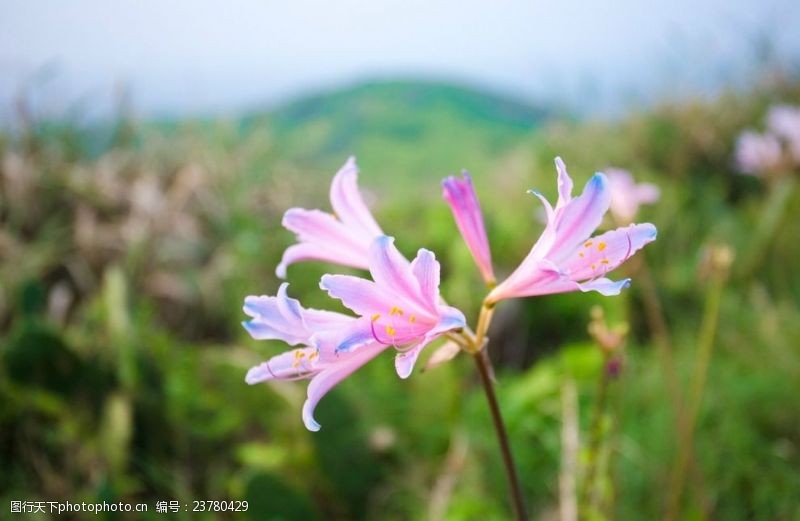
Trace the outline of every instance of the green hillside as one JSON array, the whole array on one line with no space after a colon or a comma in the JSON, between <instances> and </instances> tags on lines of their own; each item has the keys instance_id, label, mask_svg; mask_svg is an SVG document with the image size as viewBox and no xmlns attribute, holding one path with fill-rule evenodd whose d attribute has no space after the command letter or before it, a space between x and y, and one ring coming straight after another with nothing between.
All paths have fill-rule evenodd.
<instances>
[{"instance_id":1,"label":"green hillside","mask_svg":"<svg viewBox=\"0 0 800 521\"><path fill-rule=\"evenodd\" d=\"M395 187L406 186L401 180L409 176L419 179L432 177L437 180L447 174L468 166L472 169L487 169L491 167L488 159L501 157L519 146L548 117L545 111L520 102L462 87L434 83L412 82L385 82L362 84L345 90L303 98L288 104L268 114L246 118L244 128L269 124L274 134L274 142L278 155L285 160L310 168L329 168L351 154L356 154L367 178L379 171L382 178L399 179Z\"/></svg>"}]
</instances>

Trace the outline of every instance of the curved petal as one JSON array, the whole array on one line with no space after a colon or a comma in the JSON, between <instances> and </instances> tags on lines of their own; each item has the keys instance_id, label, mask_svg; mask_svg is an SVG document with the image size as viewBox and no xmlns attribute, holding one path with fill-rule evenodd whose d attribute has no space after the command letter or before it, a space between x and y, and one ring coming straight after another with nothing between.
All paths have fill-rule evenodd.
<instances>
[{"instance_id":1,"label":"curved petal","mask_svg":"<svg viewBox=\"0 0 800 521\"><path fill-rule=\"evenodd\" d=\"M307 328L312 332L316 332L338 330L356 320L355 317L332 311L312 309L305 309L303 312L303 317Z\"/></svg>"},{"instance_id":2,"label":"curved petal","mask_svg":"<svg viewBox=\"0 0 800 521\"><path fill-rule=\"evenodd\" d=\"M282 283L280 286L275 299L278 309L282 316L288 321L296 322L305 326L303 318L302 308L298 300L288 297L287 293L288 283Z\"/></svg>"},{"instance_id":3,"label":"curved petal","mask_svg":"<svg viewBox=\"0 0 800 521\"><path fill-rule=\"evenodd\" d=\"M624 227L609 231L585 241L562 266L572 279L577 281L600 277L615 269L644 246L656 239L657 233L655 226L649 223L643 223Z\"/></svg>"},{"instance_id":4,"label":"curved petal","mask_svg":"<svg viewBox=\"0 0 800 521\"><path fill-rule=\"evenodd\" d=\"M569 256L575 249L589 237L600 224L610 205L610 193L608 180L604 174L598 172L587 183L581 195L573 199L561 209L561 213L557 216L556 237L553 245L547 254L547 258L554 262L559 263Z\"/></svg>"},{"instance_id":5,"label":"curved petal","mask_svg":"<svg viewBox=\"0 0 800 521\"><path fill-rule=\"evenodd\" d=\"M302 413L303 422L308 430L317 432L320 428L319 423L315 420L313 414L316 406L324 395L338 383L371 360L387 347L377 343L373 343L362 347L351 353L342 355L340 360L330 365L312 379L308 387L306 400L303 406Z\"/></svg>"},{"instance_id":6,"label":"curved petal","mask_svg":"<svg viewBox=\"0 0 800 521\"><path fill-rule=\"evenodd\" d=\"M320 288L326 291L331 297L341 300L345 306L361 316L370 317L376 313L382 314L390 311L398 300L397 296L389 292L372 281L349 275L334 275L326 274L321 278Z\"/></svg>"},{"instance_id":7,"label":"curved petal","mask_svg":"<svg viewBox=\"0 0 800 521\"><path fill-rule=\"evenodd\" d=\"M464 172L461 180L453 176L447 178L442 182L443 190L443 197L450 207L459 230L485 282L491 282L495 280L492 267L491 254L480 205L469 174Z\"/></svg>"},{"instance_id":8,"label":"curved petal","mask_svg":"<svg viewBox=\"0 0 800 521\"><path fill-rule=\"evenodd\" d=\"M534 189L530 189L527 193L531 194L537 197L542 203L544 207L546 213L547 223L549 224L553 222L555 218L555 211L551 204L545 197L542 193Z\"/></svg>"},{"instance_id":9,"label":"curved petal","mask_svg":"<svg viewBox=\"0 0 800 521\"><path fill-rule=\"evenodd\" d=\"M460 329L466 327L466 320L464 314L457 308L450 306L440 306L439 311L439 319L437 324L426 334L431 337L435 337L450 331Z\"/></svg>"},{"instance_id":10,"label":"curved petal","mask_svg":"<svg viewBox=\"0 0 800 521\"><path fill-rule=\"evenodd\" d=\"M630 286L630 279L628 278L617 281L613 281L607 278L599 278L589 282L577 284L579 289L583 292L595 291L605 296L615 296L620 294L621 290Z\"/></svg>"},{"instance_id":11,"label":"curved petal","mask_svg":"<svg viewBox=\"0 0 800 521\"><path fill-rule=\"evenodd\" d=\"M557 181L559 197L557 202L556 209L559 209L563 207L572 200L573 183L567 171L566 166L561 157L556 157L555 160L556 167L558 174L558 181Z\"/></svg>"},{"instance_id":12,"label":"curved petal","mask_svg":"<svg viewBox=\"0 0 800 521\"><path fill-rule=\"evenodd\" d=\"M419 284L411 271L411 265L401 253L394 244L394 237L382 235L372 242L369 249L369 271L376 284L390 289L412 301L423 304Z\"/></svg>"},{"instance_id":13,"label":"curved petal","mask_svg":"<svg viewBox=\"0 0 800 521\"><path fill-rule=\"evenodd\" d=\"M308 377L318 372L317 363L318 356L315 348L309 347L300 349L295 349L279 354L260 364L249 369L245 378L246 383L252 385L270 380L294 379Z\"/></svg>"},{"instance_id":14,"label":"curved petal","mask_svg":"<svg viewBox=\"0 0 800 521\"><path fill-rule=\"evenodd\" d=\"M440 265L436 259L434 253L425 249L420 249L411 264L411 270L418 283L423 297L430 308L434 309L438 302L439 295L440 273Z\"/></svg>"},{"instance_id":15,"label":"curved petal","mask_svg":"<svg viewBox=\"0 0 800 521\"><path fill-rule=\"evenodd\" d=\"M332 251L327 249L321 245L307 242L291 245L285 250L280 263L276 268L276 276L282 279L286 279L288 266L301 261L313 260L351 267L364 270L368 269L368 264L366 251L363 255L340 250Z\"/></svg>"},{"instance_id":16,"label":"curved petal","mask_svg":"<svg viewBox=\"0 0 800 521\"><path fill-rule=\"evenodd\" d=\"M323 348L320 350L327 356L332 353L337 356L341 353L345 353L350 352L368 343L374 343L376 339L371 326L371 321L369 317L362 317L355 320L349 325L329 337L324 343L329 343L333 348L332 350Z\"/></svg>"},{"instance_id":17,"label":"curved petal","mask_svg":"<svg viewBox=\"0 0 800 521\"><path fill-rule=\"evenodd\" d=\"M370 248L370 260L369 267L371 275L377 286L388 289L394 293L396 301L405 301L405 306L413 305L418 306L423 310L432 311L430 304L423 298L419 282L412 272L410 263L397 249L394 244L394 238L387 236L381 236L374 240Z\"/></svg>"},{"instance_id":18,"label":"curved petal","mask_svg":"<svg viewBox=\"0 0 800 521\"><path fill-rule=\"evenodd\" d=\"M252 317L252 320L241 323L254 339L261 340L275 339L284 341L291 345L306 343L310 333L307 328L300 313L300 306L298 301L289 298L286 294L286 284L282 284L277 297L267 296L246 296L243 308L245 313ZM291 310L287 315L287 310Z\"/></svg>"},{"instance_id":19,"label":"curved petal","mask_svg":"<svg viewBox=\"0 0 800 521\"><path fill-rule=\"evenodd\" d=\"M401 379L405 379L410 376L417 359L423 348L428 344L424 341L417 344L409 349L396 354L395 359L395 368L398 375Z\"/></svg>"},{"instance_id":20,"label":"curved petal","mask_svg":"<svg viewBox=\"0 0 800 521\"><path fill-rule=\"evenodd\" d=\"M395 358L395 366L399 377L403 379L407 378L411 373L418 357L424 347L443 334L449 331L466 327L466 320L462 312L454 307L446 306L440 307L440 319L438 323L426 333L422 341L412 347L397 354Z\"/></svg>"},{"instance_id":21,"label":"curved petal","mask_svg":"<svg viewBox=\"0 0 800 521\"><path fill-rule=\"evenodd\" d=\"M355 159L352 155L334 177L331 185L330 198L334 211L344 224L350 227L356 227L370 239L383 234L363 200L359 191L357 182L358 170Z\"/></svg>"},{"instance_id":22,"label":"curved petal","mask_svg":"<svg viewBox=\"0 0 800 521\"><path fill-rule=\"evenodd\" d=\"M243 321L241 324L254 340L281 340L290 345L296 345L305 342L305 337L295 336L290 336L283 332L276 329L265 323L253 320L255 321Z\"/></svg>"},{"instance_id":23,"label":"curved petal","mask_svg":"<svg viewBox=\"0 0 800 521\"><path fill-rule=\"evenodd\" d=\"M289 297L287 293L288 283L282 283L276 296L249 296L245 298L244 309L245 313L252 317L252 320L243 323L244 328L257 340L277 339L282 340L291 345L295 345L300 343L309 344L309 340L312 334L328 330L336 330L345 326L356 318L339 313L312 309L304 309L298 300Z\"/></svg>"}]
</instances>

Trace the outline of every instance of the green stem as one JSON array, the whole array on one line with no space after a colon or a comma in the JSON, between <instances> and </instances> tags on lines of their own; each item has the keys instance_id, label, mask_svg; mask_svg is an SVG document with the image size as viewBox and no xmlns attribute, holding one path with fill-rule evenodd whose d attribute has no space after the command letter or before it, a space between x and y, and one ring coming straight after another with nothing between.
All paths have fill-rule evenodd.
<instances>
[{"instance_id":1,"label":"green stem","mask_svg":"<svg viewBox=\"0 0 800 521\"><path fill-rule=\"evenodd\" d=\"M649 323L653 340L663 373L673 410L674 420L675 438L679 439L686 428L687 418L686 404L680 386L673 354L674 350L669 330L655 283L645 257L635 257L633 270L634 270L643 301L645 316ZM692 447L689 447L689 459L688 468L694 489L702 504L708 505L706 486L702 475L693 463Z\"/></svg>"},{"instance_id":2,"label":"green stem","mask_svg":"<svg viewBox=\"0 0 800 521\"><path fill-rule=\"evenodd\" d=\"M588 449L588 458L586 475L584 480L582 494L582 503L584 514L594 510L594 483L597 470L597 464L602 436L602 421L605 414L608 392L610 378L606 367L610 359L610 355L604 352L601 374L598 384L597 395L590 431L590 439Z\"/></svg>"},{"instance_id":3,"label":"green stem","mask_svg":"<svg viewBox=\"0 0 800 521\"><path fill-rule=\"evenodd\" d=\"M525 521L527 516L521 488L514 462L506 429L502 418L493 383L491 365L486 349L481 349L473 355L487 399L495 430L499 441L507 478L510 488L515 513L517 521Z\"/></svg>"},{"instance_id":4,"label":"green stem","mask_svg":"<svg viewBox=\"0 0 800 521\"><path fill-rule=\"evenodd\" d=\"M721 270L714 273L704 313L698 345L697 357L687 407L688 413L679 438L678 453L670 482L670 497L666 519L670 521L678 518L687 471L692 453L694 434L707 379L709 367L715 343L715 337L718 325L722 297L725 284L726 274L725 270Z\"/></svg>"},{"instance_id":5,"label":"green stem","mask_svg":"<svg viewBox=\"0 0 800 521\"><path fill-rule=\"evenodd\" d=\"M768 197L764 203L762 215L747 250L749 254L742 263L738 274L740 278L747 278L760 268L787 212L797 183L793 176L787 175L772 184Z\"/></svg>"}]
</instances>

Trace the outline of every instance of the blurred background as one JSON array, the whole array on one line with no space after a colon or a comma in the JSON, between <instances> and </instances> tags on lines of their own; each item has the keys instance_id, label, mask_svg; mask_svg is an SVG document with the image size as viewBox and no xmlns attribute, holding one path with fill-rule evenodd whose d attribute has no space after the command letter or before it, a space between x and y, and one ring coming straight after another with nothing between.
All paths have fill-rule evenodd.
<instances>
[{"instance_id":1,"label":"blurred background","mask_svg":"<svg viewBox=\"0 0 800 521\"><path fill-rule=\"evenodd\" d=\"M497 273L509 274L543 229L539 204L525 190L556 194L554 156L562 155L579 187L596 170L623 168L660 188L660 201L642 208L637 220L656 223L660 238L615 275L634 277L633 286L617 298L575 294L501 303L490 334L500 399L533 519L565 519L576 503L586 519L800 519L800 243L798 161L775 162L760 175L742 175L735 159L738 136L746 129L762 132L771 106L800 103L800 4L787 0L588 4L510 1L264 2L0 1L0 467L1 518L12 500L149 502L149 515L71 515L63 519L157 519L156 500L248 500L248 513L174 513L172 519L508 519L511 513L499 452L472 362L464 356L400 382L386 353L328 394L316 411L323 430L310 434L299 420L306 382L246 386L245 370L286 348L278 342L253 342L241 327L243 297L276 292L275 265L293 236L279 224L289 206L329 209L327 189L334 173L351 153L359 158L361 186L381 226L407 255L426 246L443 262L443 295L473 318L486 292L441 196L440 179L465 168L471 171L486 217ZM329 265L306 263L289 268L290 294L311 307L340 309L317 288ZM599 314L626 339L604 348Z\"/></svg>"}]
</instances>

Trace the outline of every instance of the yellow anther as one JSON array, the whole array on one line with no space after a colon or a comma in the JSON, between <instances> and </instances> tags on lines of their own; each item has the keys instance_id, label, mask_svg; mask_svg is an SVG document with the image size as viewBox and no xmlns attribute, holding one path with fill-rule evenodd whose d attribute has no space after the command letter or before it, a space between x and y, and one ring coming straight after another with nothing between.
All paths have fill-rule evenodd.
<instances>
[{"instance_id":1,"label":"yellow anther","mask_svg":"<svg viewBox=\"0 0 800 521\"><path fill-rule=\"evenodd\" d=\"M396 315L403 315L403 310L396 306L393 306L390 310L389 314L393 316Z\"/></svg>"},{"instance_id":2,"label":"yellow anther","mask_svg":"<svg viewBox=\"0 0 800 521\"><path fill-rule=\"evenodd\" d=\"M593 242L594 241L589 240L584 243L584 247L588 248L592 246Z\"/></svg>"},{"instance_id":3,"label":"yellow anther","mask_svg":"<svg viewBox=\"0 0 800 521\"><path fill-rule=\"evenodd\" d=\"M299 358L298 360L296 360L292 363L292 367L296 369L298 369L300 364Z\"/></svg>"},{"instance_id":4,"label":"yellow anther","mask_svg":"<svg viewBox=\"0 0 800 521\"><path fill-rule=\"evenodd\" d=\"M584 258L585 256L586 255L582 252L580 252L578 253L580 258Z\"/></svg>"},{"instance_id":5,"label":"yellow anther","mask_svg":"<svg viewBox=\"0 0 800 521\"><path fill-rule=\"evenodd\" d=\"M297 359L302 358L304 354L303 353L300 349L294 351L294 358Z\"/></svg>"},{"instance_id":6,"label":"yellow anther","mask_svg":"<svg viewBox=\"0 0 800 521\"><path fill-rule=\"evenodd\" d=\"M373 323L377 321L380 317L380 314L377 313L372 315L371 320Z\"/></svg>"},{"instance_id":7,"label":"yellow anther","mask_svg":"<svg viewBox=\"0 0 800 521\"><path fill-rule=\"evenodd\" d=\"M600 261L602 264L606 264L606 265L610 263L609 259L603 259Z\"/></svg>"},{"instance_id":8,"label":"yellow anther","mask_svg":"<svg viewBox=\"0 0 800 521\"><path fill-rule=\"evenodd\" d=\"M592 270L595 270L597 266L595 265L597 264L592 264L591 267Z\"/></svg>"},{"instance_id":9,"label":"yellow anther","mask_svg":"<svg viewBox=\"0 0 800 521\"><path fill-rule=\"evenodd\" d=\"M408 320L409 320L410 323L415 323L416 321L416 316L412 314L413 315L410 315Z\"/></svg>"},{"instance_id":10,"label":"yellow anther","mask_svg":"<svg viewBox=\"0 0 800 521\"><path fill-rule=\"evenodd\" d=\"M319 354L318 351L313 351L309 356L309 360L313 360L317 358L318 358Z\"/></svg>"},{"instance_id":11,"label":"yellow anther","mask_svg":"<svg viewBox=\"0 0 800 521\"><path fill-rule=\"evenodd\" d=\"M598 249L599 251L603 251L606 247L606 243L604 242L600 242L598 245Z\"/></svg>"},{"instance_id":12,"label":"yellow anther","mask_svg":"<svg viewBox=\"0 0 800 521\"><path fill-rule=\"evenodd\" d=\"M395 328L389 325L387 325L385 329L387 334L390 336L394 336L396 333L396 332Z\"/></svg>"}]
</instances>

